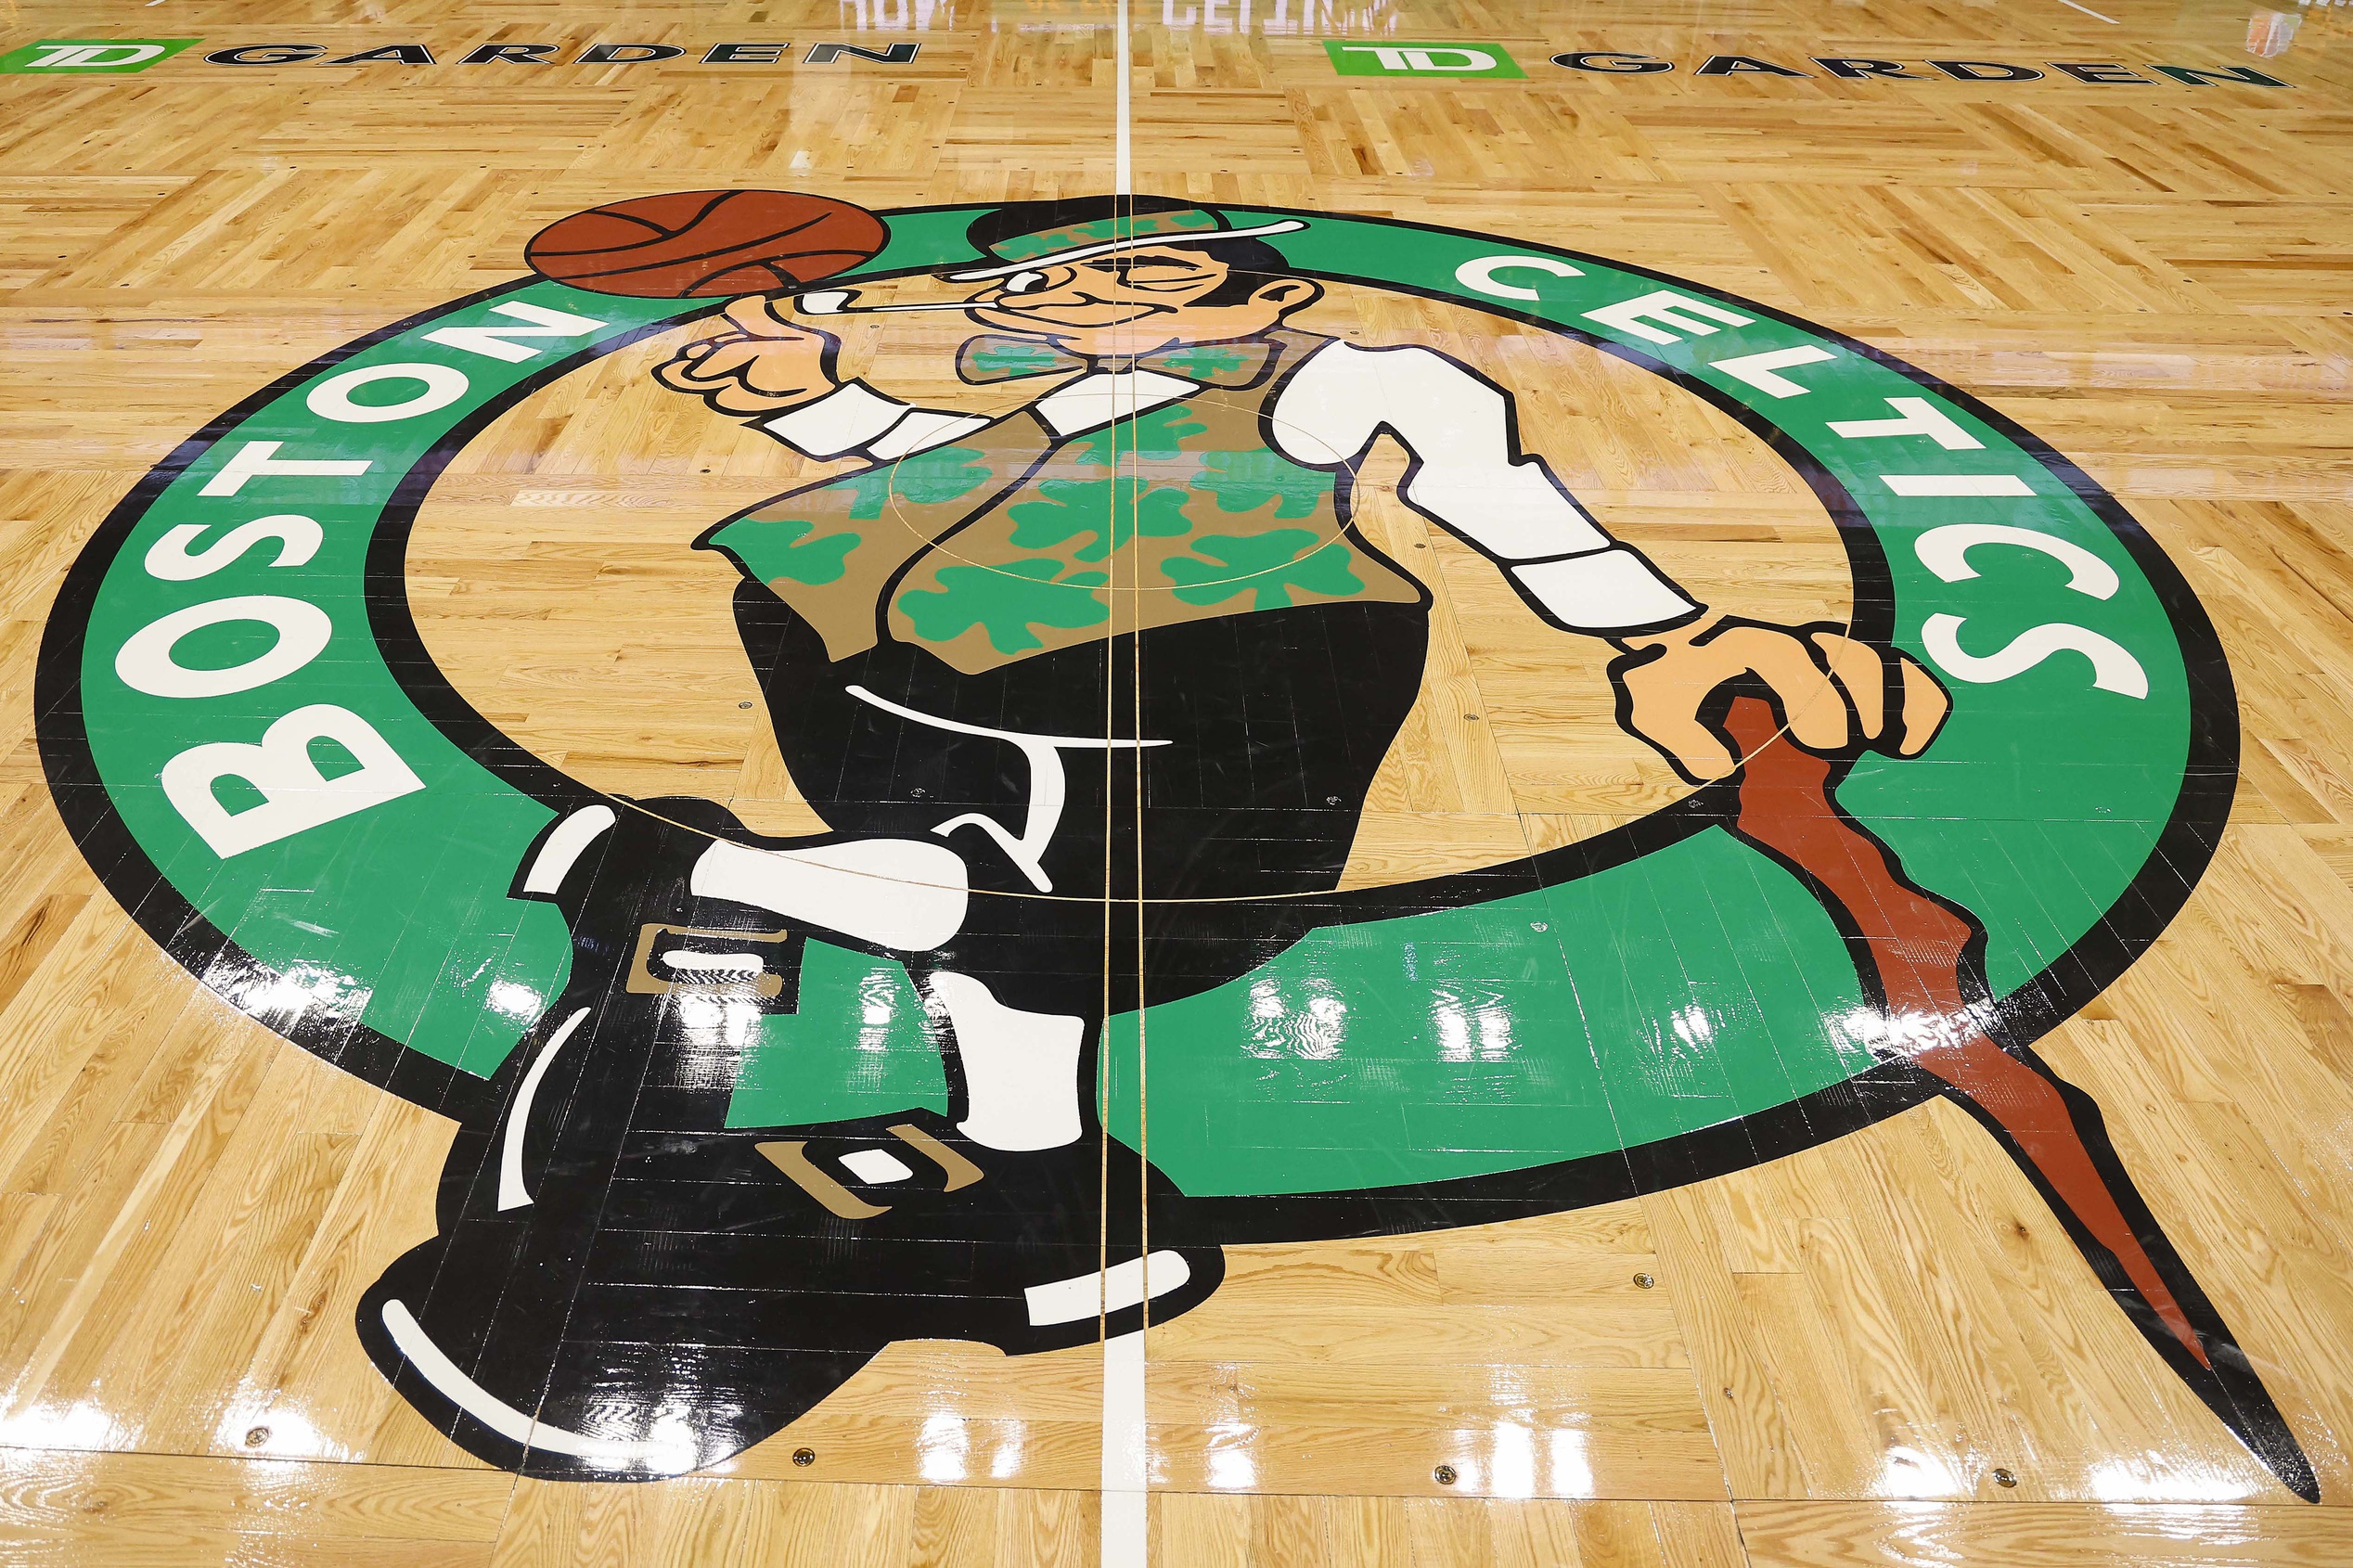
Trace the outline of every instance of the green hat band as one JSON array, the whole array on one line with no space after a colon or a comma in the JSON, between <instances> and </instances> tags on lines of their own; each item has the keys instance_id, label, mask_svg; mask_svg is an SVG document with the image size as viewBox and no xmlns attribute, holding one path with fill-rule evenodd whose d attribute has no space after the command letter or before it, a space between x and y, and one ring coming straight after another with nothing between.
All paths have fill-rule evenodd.
<instances>
[{"instance_id":1,"label":"green hat band","mask_svg":"<svg viewBox=\"0 0 2353 1568\"><path fill-rule=\"evenodd\" d=\"M1008 261L1024 261L1090 245L1167 235L1193 236L1219 231L1225 226L1215 215L1197 208L1161 212L1118 216L1010 237L991 246L992 252Z\"/></svg>"}]
</instances>

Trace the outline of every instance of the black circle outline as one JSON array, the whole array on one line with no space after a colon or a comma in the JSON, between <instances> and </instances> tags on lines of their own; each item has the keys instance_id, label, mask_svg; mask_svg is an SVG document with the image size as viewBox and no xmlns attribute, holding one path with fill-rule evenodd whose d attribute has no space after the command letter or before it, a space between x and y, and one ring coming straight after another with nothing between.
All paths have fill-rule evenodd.
<instances>
[{"instance_id":1,"label":"black circle outline","mask_svg":"<svg viewBox=\"0 0 2353 1568\"><path fill-rule=\"evenodd\" d=\"M238 997L279 978L195 910L144 854L109 799L91 752L79 687L88 621L100 585L129 534L167 486L222 438L271 402L375 344L520 286L504 282L412 315L294 368L214 418L143 477L84 543L49 610L35 673L36 732L47 784L65 828L108 893L174 962L286 1039L413 1103L459 1118L490 1112L486 1083L351 1020L323 1020L303 1011L278 1022ZM2190 738L2179 794L2149 857L2101 919L2038 973L1994 1005L1999 1036L2022 1049L2096 997L2154 943L2182 907L2218 848L2235 791L2240 748L2234 682L2214 625L2176 565L2115 498L2044 442L1972 395L1869 344L1729 292L1610 257L1408 220L1253 205L1241 210L1316 220L1342 219L1516 248L1689 289L1868 358L1982 419L2060 480L2119 540L2167 611L2188 675ZM1347 1191L1182 1199L1167 1216L1179 1229L1234 1243L1437 1229L1586 1207L1736 1171L1860 1129L1937 1095L1903 1063L1886 1063L1778 1106L1642 1145L1490 1175ZM1630 348L1524 312L1358 273L1301 270L1307 275L1461 304L1578 340L1663 376L1741 420L1810 480L1847 541L1858 589L1887 578L1876 534L1842 489L1778 428L1713 387ZM545 803L596 796L502 737L423 662L386 661L422 713L471 757ZM547 364L451 430L396 486L370 542L365 573L373 586L392 529L404 546L418 504L455 451L513 402L592 359L721 307L663 319ZM1621 865L1730 818L1726 789L1713 785L1631 824L1523 862L1549 885ZM1408 884L1418 910L1459 906L1497 896L1493 875L1466 874ZM1320 924L1396 918L1404 901L1391 886L1336 895L1316 906ZM421 649L404 596L370 597L372 630ZM978 209L966 202L882 210L882 218ZM1858 616L1861 636L1883 639L1888 628ZM1858 593L1858 606L1886 604L1889 595Z\"/></svg>"}]
</instances>

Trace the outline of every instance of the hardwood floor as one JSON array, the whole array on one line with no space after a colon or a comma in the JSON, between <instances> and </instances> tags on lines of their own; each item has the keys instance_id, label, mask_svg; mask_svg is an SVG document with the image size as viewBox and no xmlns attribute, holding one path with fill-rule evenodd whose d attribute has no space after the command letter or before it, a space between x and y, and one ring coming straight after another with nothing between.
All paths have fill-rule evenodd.
<instances>
[{"instance_id":1,"label":"hardwood floor","mask_svg":"<svg viewBox=\"0 0 2353 1568\"><path fill-rule=\"evenodd\" d=\"M211 0L117 11L23 0L0 58L0 1564L2319 1565L2353 1561L2353 27L2345 6L842 0L623 12L390 0L320 7ZM630 1484L509 1473L394 1386L354 1323L393 1261L455 1222L436 1193L492 1112L466 1097L555 1002L526 946L569 951L555 912L506 896L550 809L504 836L473 830L474 795L427 795L448 835L413 853L462 864L508 857L451 895L490 948L329 868L133 876L162 785L99 691L128 689L98 640L119 612L66 579L174 449L283 377L421 313L523 279L529 238L558 218L624 198L723 187L799 190L896 213L1136 191L1233 212L1302 212L1434 226L1748 303L1980 399L1970 446L1917 444L1970 475L1999 442L2071 466L2118 507L2119 540L2142 533L2212 621L2236 714L2235 766L2180 737L2098 763L2229 801L2214 842L2147 834L2153 907L2088 884L2100 845L2149 823L2060 769L2018 799L1963 803L2024 829L1951 855L1909 849L1925 806L1871 819L1938 899L1967 900L1972 856L2017 861L2020 909L1994 949L1990 1011L2110 942L2122 969L2015 1041L2096 1103L2114 1155L2317 1477L2318 1504L2227 1423L2124 1274L2089 1265L2069 1225L1980 1105L1896 1075L1818 1090L1758 970L1831 956L1792 983L1819 997L1819 1035L1872 1004L1843 955L1869 936L1818 911L1787 940L1717 883L1696 904L1752 993L1708 990L1694 917L1647 893L1572 905L1564 856L1599 861L1679 812L1799 895L1788 864L1735 845L1733 798L1680 774L1624 720L1624 648L1563 627L1506 570L1523 559L1408 503L1409 452L1395 433L1344 467L1352 536L1429 591L1430 647L1408 710L1325 886L1373 897L1520 866L1510 935L1432 935L1395 1053L1331 1046L1306 965L1336 973L1384 927L1335 923L1267 988L1277 1019L1192 1102L1176 1043L1148 1099L1104 1045L1111 1125L1197 1195L1191 1144L1292 1186L1219 1187L1224 1281L1198 1307L1153 1319L1127 1403L1097 1340L1005 1355L940 1317L762 1439L690 1472ZM646 332L607 353L568 341L375 507L414 512L346 602L503 741L472 752L482 799L537 768L574 794L701 799L763 842L826 832L839 805L789 762L727 556L690 546L720 521L867 459L811 454L658 384L651 372L714 325L632 302ZM1886 493L1817 482L1780 398L1578 317L1543 315L1564 274L1406 288L1379 282L1380 258L1317 263L1323 294L1287 325L1374 349L1419 345L1512 397L1515 433L1611 536L1699 602L1757 623L1872 632L1929 661L1961 715L1979 695L1906 608L1913 521L1879 526L1896 565L1883 582L1849 567ZM840 379L993 418L1045 383L958 379L956 314L836 322ZM946 1026L891 1012L894 959L847 984L868 1033L765 1060L887 1097ZM1483 1180L1576 1157L1559 1201L1416 1188L1418 1207L1348 1223L1315 1170L1399 1171L1367 1185ZM433 1008L491 1021L392 1075L335 1054ZM2032 758L2105 718L2041 708L1972 745ZM1611 1034L1617 989L1692 975L1691 1016L1661 1009L1640 1039ZM147 33L196 41L102 72L10 62ZM257 979L224 948L263 927L318 945L313 968ZM1551 985L1584 1063L1537 1060L1518 985ZM315 506L320 564L365 556L378 513ZM1488 69L1343 75L1327 41ZM416 995L357 967L343 922L379 922ZM1778 1087L1754 1103L1724 1042L1742 1027ZM757 1304L673 1334L682 1366ZM1147 1497L1140 1531L1104 1478L1131 1460ZM1374 1141L1335 1111L1354 1097L1395 1101ZM2034 79L1958 81L1928 60L2002 62ZM186 667L262 658L257 645L187 642ZM238 709L210 739L251 743L279 709ZM1841 78L1823 58L1901 61L1909 79ZM680 51L640 62L573 63L592 45ZM545 63L466 58L498 44L552 44ZM873 299L963 298L910 276ZM851 1246L846 1221L799 1238L805 1253Z\"/></svg>"}]
</instances>

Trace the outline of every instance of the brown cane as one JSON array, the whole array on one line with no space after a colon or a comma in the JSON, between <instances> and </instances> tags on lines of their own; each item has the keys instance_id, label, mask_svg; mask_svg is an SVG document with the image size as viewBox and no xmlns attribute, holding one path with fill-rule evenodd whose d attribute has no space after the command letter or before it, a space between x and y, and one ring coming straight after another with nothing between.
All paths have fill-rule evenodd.
<instances>
[{"instance_id":1,"label":"brown cane","mask_svg":"<svg viewBox=\"0 0 2353 1568\"><path fill-rule=\"evenodd\" d=\"M1884 846L1840 811L1830 797L1832 761L1801 750L1781 732L1769 705L1758 697L1735 697L1726 723L1746 761L1739 790L1738 831L1807 875L1866 945L1883 997L1892 1049L1988 1114L2013 1140L2023 1158L2081 1227L2115 1256L2134 1287L2180 1343L2202 1366L2212 1367L2206 1348L2129 1222L2053 1081L1987 1037L1963 991L1962 964L1973 932L1968 921L1903 880Z\"/></svg>"}]
</instances>

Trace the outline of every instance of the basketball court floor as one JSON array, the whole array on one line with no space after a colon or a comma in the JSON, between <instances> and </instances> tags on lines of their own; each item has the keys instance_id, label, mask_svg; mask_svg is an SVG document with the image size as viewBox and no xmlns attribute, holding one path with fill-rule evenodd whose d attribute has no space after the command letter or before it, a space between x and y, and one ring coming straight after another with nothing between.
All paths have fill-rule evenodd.
<instances>
[{"instance_id":1,"label":"basketball court floor","mask_svg":"<svg viewBox=\"0 0 2353 1568\"><path fill-rule=\"evenodd\" d=\"M2353 1563L2353 48L2341 7L2128 0L1482 4L1480 0L933 0L551 6L21 0L0 63L0 1563L443 1568L724 1564L1771 1568Z\"/></svg>"}]
</instances>

